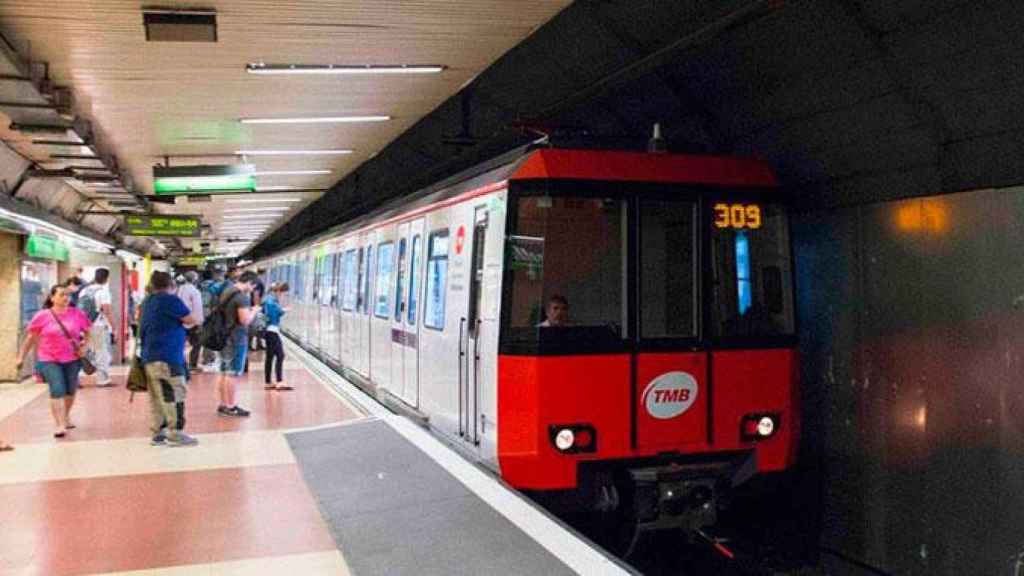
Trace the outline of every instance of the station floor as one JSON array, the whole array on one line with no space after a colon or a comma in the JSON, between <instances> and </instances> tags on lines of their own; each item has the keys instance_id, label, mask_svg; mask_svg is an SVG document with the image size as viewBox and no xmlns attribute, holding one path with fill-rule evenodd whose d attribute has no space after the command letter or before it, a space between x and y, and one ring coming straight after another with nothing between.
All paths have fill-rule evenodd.
<instances>
[{"instance_id":1,"label":"station floor","mask_svg":"<svg viewBox=\"0 0 1024 576\"><path fill-rule=\"evenodd\" d=\"M132 403L123 385L125 368L116 368L113 388L82 387L71 415L76 427L63 439L54 439L45 385L32 382L0 387L0 439L16 446L13 452L0 452L0 575L122 574L349 574L345 559L335 545L284 436L286 430L335 424L365 417L336 396L293 361L284 376L294 391L263 391L262 370L253 370L239 390L239 404L253 411L250 418L217 416L216 374L195 374L187 404L187 431L201 441L197 447L154 447L149 444L147 395L137 393Z\"/></svg>"}]
</instances>

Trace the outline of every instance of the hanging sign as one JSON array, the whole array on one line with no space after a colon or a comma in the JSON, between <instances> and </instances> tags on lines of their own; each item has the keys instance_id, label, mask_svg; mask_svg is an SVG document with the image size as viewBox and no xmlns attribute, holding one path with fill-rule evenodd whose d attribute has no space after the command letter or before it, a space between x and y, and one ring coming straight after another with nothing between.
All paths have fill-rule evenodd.
<instances>
[{"instance_id":1,"label":"hanging sign","mask_svg":"<svg viewBox=\"0 0 1024 576\"><path fill-rule=\"evenodd\" d=\"M156 216L144 215L137 216L125 216L123 224L123 229L126 235L133 236L189 237L201 237L201 219L197 216L165 215Z\"/></svg>"},{"instance_id":2,"label":"hanging sign","mask_svg":"<svg viewBox=\"0 0 1024 576\"><path fill-rule=\"evenodd\" d=\"M206 264L206 256L186 256L177 259L176 264L177 266L202 267Z\"/></svg>"},{"instance_id":3,"label":"hanging sign","mask_svg":"<svg viewBox=\"0 0 1024 576\"><path fill-rule=\"evenodd\" d=\"M66 244L54 238L32 234L26 239L25 252L29 257L67 262L69 258L69 250Z\"/></svg>"}]
</instances>

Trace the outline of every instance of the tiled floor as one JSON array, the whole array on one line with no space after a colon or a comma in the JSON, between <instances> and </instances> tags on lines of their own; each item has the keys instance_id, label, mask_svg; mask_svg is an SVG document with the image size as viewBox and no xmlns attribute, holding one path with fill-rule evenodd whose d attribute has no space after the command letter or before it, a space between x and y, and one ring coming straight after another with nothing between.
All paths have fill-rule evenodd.
<instances>
[{"instance_id":1,"label":"tiled floor","mask_svg":"<svg viewBox=\"0 0 1024 576\"><path fill-rule=\"evenodd\" d=\"M78 427L62 440L54 439L45 386L36 384L0 387L0 438L14 444L17 450L0 455L0 574L61 576L75 574L349 574L342 553L337 550L282 433L288 429L328 425L363 417L294 364L285 375L295 391L264 392L261 372L254 371L239 389L239 404L253 411L249 419L217 416L216 374L197 374L189 390L186 431L200 439L200 446L187 448L149 446L148 396L136 394L133 403L123 385L123 369L114 388L85 388L80 391L71 417Z\"/></svg>"}]
</instances>

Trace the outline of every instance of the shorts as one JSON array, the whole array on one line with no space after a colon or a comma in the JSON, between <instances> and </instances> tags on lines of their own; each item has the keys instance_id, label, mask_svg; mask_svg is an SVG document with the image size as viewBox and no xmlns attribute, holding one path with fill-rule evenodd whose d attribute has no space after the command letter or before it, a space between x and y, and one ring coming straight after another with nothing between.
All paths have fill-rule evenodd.
<instances>
[{"instance_id":1,"label":"shorts","mask_svg":"<svg viewBox=\"0 0 1024 576\"><path fill-rule=\"evenodd\" d=\"M81 368L81 361L76 360L67 363L51 362L37 362L38 372L49 387L50 398L55 399L76 395L79 384L79 372Z\"/></svg>"},{"instance_id":2,"label":"shorts","mask_svg":"<svg viewBox=\"0 0 1024 576\"><path fill-rule=\"evenodd\" d=\"M241 376L244 372L245 365L248 348L247 332L241 330L240 335L233 334L228 342L220 352L220 373L235 376Z\"/></svg>"}]
</instances>

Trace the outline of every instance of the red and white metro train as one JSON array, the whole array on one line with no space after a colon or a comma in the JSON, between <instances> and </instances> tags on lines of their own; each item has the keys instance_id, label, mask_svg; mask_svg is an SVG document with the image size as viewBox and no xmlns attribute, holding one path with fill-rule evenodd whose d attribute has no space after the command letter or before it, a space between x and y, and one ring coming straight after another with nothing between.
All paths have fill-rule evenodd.
<instances>
[{"instance_id":1,"label":"red and white metro train","mask_svg":"<svg viewBox=\"0 0 1024 576\"><path fill-rule=\"evenodd\" d=\"M792 262L787 215L773 173L763 162L738 158L526 147L311 239L303 245L258 262L271 282L287 281L291 287L291 309L282 326L299 343L391 405L422 418L432 430L454 441L516 488L542 496L556 494L596 510L627 515L641 528L698 528L715 522L718 496L757 474L784 470L794 464L800 426ZM558 306L557 318L546 318Z\"/></svg>"}]
</instances>

